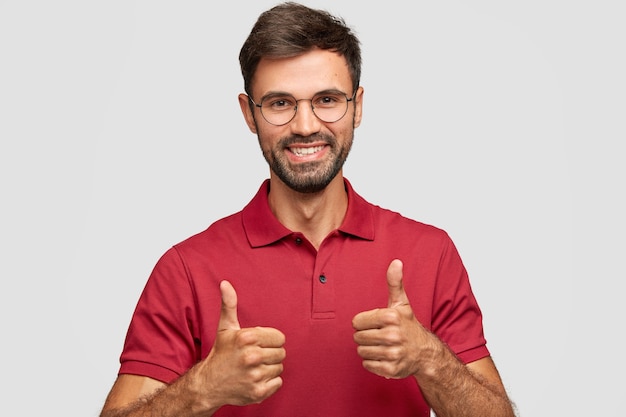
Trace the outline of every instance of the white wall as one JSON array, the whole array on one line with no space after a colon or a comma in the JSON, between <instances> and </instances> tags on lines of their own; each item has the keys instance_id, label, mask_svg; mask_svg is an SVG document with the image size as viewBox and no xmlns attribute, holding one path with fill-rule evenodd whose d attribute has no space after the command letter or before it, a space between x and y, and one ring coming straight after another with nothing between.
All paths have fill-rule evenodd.
<instances>
[{"instance_id":1,"label":"white wall","mask_svg":"<svg viewBox=\"0 0 626 417\"><path fill-rule=\"evenodd\" d=\"M624 279L624 116L626 108L623 12L620 1L432 2L311 1L307 4L342 14L362 38L364 59L365 117L344 173L368 200L447 230L459 246L483 310L488 342L506 385L523 416L588 415L617 416L621 387L610 377L625 372L619 346L624 310L617 284ZM274 1L209 2L205 1L13 1L0 1L0 315L4 385L0 414L15 416L49 415L96 416L113 381L126 328L139 293L156 260L168 247L245 205L268 173L254 136L247 132L235 98L243 89L237 61L238 51L257 15Z\"/></svg>"}]
</instances>

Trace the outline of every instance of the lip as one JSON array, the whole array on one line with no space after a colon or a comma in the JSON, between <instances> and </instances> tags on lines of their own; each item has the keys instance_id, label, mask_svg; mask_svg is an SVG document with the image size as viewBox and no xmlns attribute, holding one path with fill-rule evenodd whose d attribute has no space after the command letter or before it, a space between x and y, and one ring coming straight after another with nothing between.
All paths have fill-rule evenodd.
<instances>
[{"instance_id":1,"label":"lip","mask_svg":"<svg viewBox=\"0 0 626 417\"><path fill-rule=\"evenodd\" d=\"M324 156L329 146L325 143L314 143L310 144L295 144L285 148L291 160L299 162L310 161L316 160Z\"/></svg>"}]
</instances>

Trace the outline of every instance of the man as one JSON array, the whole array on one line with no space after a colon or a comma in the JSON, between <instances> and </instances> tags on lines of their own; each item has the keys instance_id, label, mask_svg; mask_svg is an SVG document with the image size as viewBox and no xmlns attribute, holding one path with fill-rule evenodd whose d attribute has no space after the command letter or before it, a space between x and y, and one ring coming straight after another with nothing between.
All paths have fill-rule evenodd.
<instances>
[{"instance_id":1,"label":"man","mask_svg":"<svg viewBox=\"0 0 626 417\"><path fill-rule=\"evenodd\" d=\"M358 40L340 18L293 3L280 4L261 15L242 48L240 58L246 93L238 97L245 121L257 137L271 174L249 204L241 211L223 219L167 251L158 262L137 305L121 357L121 370L102 411L102 416L428 416L431 407L440 416L513 416L513 411L483 337L481 315L457 251L445 232L366 203L343 176L342 169L362 117L363 89L359 84L361 59Z\"/></svg>"}]
</instances>

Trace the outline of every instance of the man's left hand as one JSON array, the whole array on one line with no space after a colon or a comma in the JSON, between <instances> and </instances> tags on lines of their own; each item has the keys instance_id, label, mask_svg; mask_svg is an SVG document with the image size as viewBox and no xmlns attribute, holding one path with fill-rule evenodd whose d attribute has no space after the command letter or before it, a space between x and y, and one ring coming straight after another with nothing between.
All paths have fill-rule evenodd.
<instances>
[{"instance_id":1,"label":"man's left hand","mask_svg":"<svg viewBox=\"0 0 626 417\"><path fill-rule=\"evenodd\" d=\"M437 350L433 344L437 345L434 336L424 328L415 317L402 283L402 271L403 265L400 260L396 259L390 263L387 272L387 278L389 297L387 308L381 308L359 313L354 317L352 324L355 330L354 339L358 345L357 351L363 360L363 366L372 373L388 378L403 378L416 374L419 370L421 358Z\"/></svg>"}]
</instances>

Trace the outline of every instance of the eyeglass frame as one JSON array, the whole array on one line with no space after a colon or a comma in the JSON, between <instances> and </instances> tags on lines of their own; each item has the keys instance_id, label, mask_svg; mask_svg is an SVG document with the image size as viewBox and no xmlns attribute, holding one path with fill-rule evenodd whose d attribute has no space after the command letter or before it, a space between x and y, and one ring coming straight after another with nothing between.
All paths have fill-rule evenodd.
<instances>
[{"instance_id":1,"label":"eyeglass frame","mask_svg":"<svg viewBox=\"0 0 626 417\"><path fill-rule=\"evenodd\" d=\"M271 98L272 95L263 97L259 105L254 101L250 95L248 95L249 101L256 107L258 107L263 118L266 122L274 126L284 126L290 123L296 116L298 109L298 102L308 100L310 103L312 112L318 120L324 123L335 123L344 118L348 111L349 105L350 102L354 101L358 90L355 90L352 96L348 97L346 93L339 90L325 90L315 94L309 99L296 99L291 93L286 93L283 95L293 97L295 104L293 114L289 120L281 124L276 124L269 121L264 114L262 110L263 109L262 105L264 100ZM346 99L346 107L344 112L341 117L333 121L326 121L320 118L315 112L315 108L313 104L313 99L320 95L331 91L343 94Z\"/></svg>"}]
</instances>

